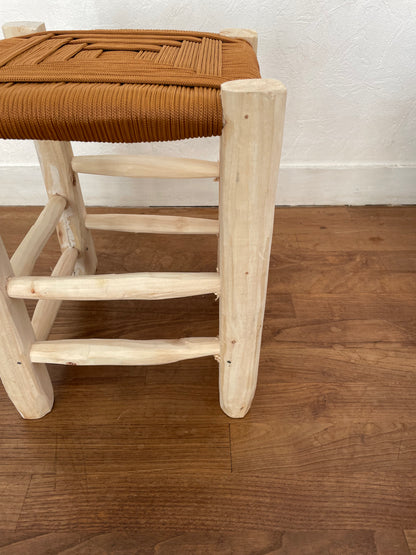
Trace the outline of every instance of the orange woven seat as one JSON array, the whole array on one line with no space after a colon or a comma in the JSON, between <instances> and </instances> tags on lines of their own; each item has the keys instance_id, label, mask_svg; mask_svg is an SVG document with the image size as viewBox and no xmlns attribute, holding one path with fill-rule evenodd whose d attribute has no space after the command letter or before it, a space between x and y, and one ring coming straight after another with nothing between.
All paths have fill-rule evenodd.
<instances>
[{"instance_id":1,"label":"orange woven seat","mask_svg":"<svg viewBox=\"0 0 416 555\"><path fill-rule=\"evenodd\" d=\"M95 30L91 31L63 31L45 32L7 39L0 41L0 138L11 139L117 142L141 142L173 140L222 134L222 111L220 97L220 85L225 81L260 77L256 55L248 42L215 34L176 31L124 30Z\"/></svg>"}]
</instances>

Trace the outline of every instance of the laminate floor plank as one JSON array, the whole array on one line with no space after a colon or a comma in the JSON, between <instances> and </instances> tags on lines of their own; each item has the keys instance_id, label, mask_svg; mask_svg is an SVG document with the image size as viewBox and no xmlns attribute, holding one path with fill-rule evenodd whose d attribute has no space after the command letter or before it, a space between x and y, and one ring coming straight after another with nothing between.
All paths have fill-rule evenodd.
<instances>
[{"instance_id":1,"label":"laminate floor plank","mask_svg":"<svg viewBox=\"0 0 416 555\"><path fill-rule=\"evenodd\" d=\"M116 529L157 529L162 523L165 530L188 532L218 530L231 532L236 529L291 530L384 529L388 528L411 529L416 523L416 473L407 476L407 481L403 480L403 475L390 472L346 472L342 475L302 474L297 473L280 475L274 473L252 474L209 472L196 474L176 472L123 473L90 473L87 468L85 472L74 474L33 475L17 527L18 532L27 530L64 532L73 531L102 531Z\"/></svg>"},{"instance_id":2,"label":"laminate floor plank","mask_svg":"<svg viewBox=\"0 0 416 555\"><path fill-rule=\"evenodd\" d=\"M5 532L10 532L14 531L17 525L28 490L32 475L28 473L18 471L19 465L15 463L15 469L13 473L2 474L0 470L0 537Z\"/></svg>"},{"instance_id":3,"label":"laminate floor plank","mask_svg":"<svg viewBox=\"0 0 416 555\"><path fill-rule=\"evenodd\" d=\"M355 294L307 294L301 293L292 295L292 301L297 319L317 319L340 320L349 319L353 320L362 319L364 314L367 319L372 320L376 319L387 320L391 322L413 322L413 318L416 313L416 294L413 300L410 295L396 293L392 294L365 294L361 293Z\"/></svg>"},{"instance_id":4,"label":"laminate floor plank","mask_svg":"<svg viewBox=\"0 0 416 555\"><path fill-rule=\"evenodd\" d=\"M340 385L333 383L282 383L278 381L264 383L260 382L258 388L260 395L256 396L253 402L253 409L245 419L260 422L265 418L275 417L287 422L312 422L316 421L341 423L346 422L370 422L385 421L416 422L416 388L404 385L379 385L370 383L344 382Z\"/></svg>"},{"instance_id":5,"label":"laminate floor plank","mask_svg":"<svg viewBox=\"0 0 416 555\"><path fill-rule=\"evenodd\" d=\"M281 475L294 472L328 475L341 475L352 472L389 472L406 475L415 472L416 442L416 424L407 424L386 422L320 423L301 423L288 426L284 421L267 419L265 423L256 423L244 422L231 425L231 439L233 472L244 473L262 473L266 472Z\"/></svg>"},{"instance_id":6,"label":"laminate floor plank","mask_svg":"<svg viewBox=\"0 0 416 555\"><path fill-rule=\"evenodd\" d=\"M416 345L411 344L388 342L382 342L351 344L318 345L303 343L301 350L296 342L275 342L269 341L262 344L261 365L262 371L259 378L259 382L264 385L282 382L306 383L310 382L323 383L371 383L381 385L393 385L400 386L407 385L414 387L416 380ZM190 379L190 373L185 371L163 372L162 368L149 369L147 380L157 380L162 383L176 381L183 384L186 378ZM207 376L205 370L192 374L195 380L199 377Z\"/></svg>"},{"instance_id":7,"label":"laminate floor plank","mask_svg":"<svg viewBox=\"0 0 416 555\"><path fill-rule=\"evenodd\" d=\"M5 537L0 540L4 545L0 549L0 555L26 555L32 553L46 555L105 555L112 553L127 555L170 555L174 554L189 555L254 555L266 554L289 555L321 555L325 553L335 553L339 555L349 555L357 553L361 555L410 555L403 532L395 529L382 531L361 530L315 531L285 531L249 530L245 529L231 532L206 532L202 531L185 533L156 530L135 532L115 531L100 533L94 532L64 533L56 532L33 535L26 533L15 534L9 538Z\"/></svg>"},{"instance_id":8,"label":"laminate floor plank","mask_svg":"<svg viewBox=\"0 0 416 555\"><path fill-rule=\"evenodd\" d=\"M125 471L149 471L175 470L184 472L229 471L231 462L229 435L229 426L225 423L221 426L174 426L157 428L153 426L134 426L118 423L104 427L88 424L50 421L40 424L34 423L30 426L11 426L0 432L0 474L14 473L17 465L22 472L33 473L56 473L60 474L82 472L87 468L94 472L116 472L121 468Z\"/></svg>"},{"instance_id":9,"label":"laminate floor plank","mask_svg":"<svg viewBox=\"0 0 416 555\"><path fill-rule=\"evenodd\" d=\"M350 344L387 343L396 343L401 342L415 344L415 321L390 321L386 319L344 318L322 319L280 318L278 314L274 314L271 310L267 310L267 320L264 325L263 339L264 343L271 342L290 342L300 344L305 343L309 344L331 346L335 344L346 345Z\"/></svg>"}]
</instances>

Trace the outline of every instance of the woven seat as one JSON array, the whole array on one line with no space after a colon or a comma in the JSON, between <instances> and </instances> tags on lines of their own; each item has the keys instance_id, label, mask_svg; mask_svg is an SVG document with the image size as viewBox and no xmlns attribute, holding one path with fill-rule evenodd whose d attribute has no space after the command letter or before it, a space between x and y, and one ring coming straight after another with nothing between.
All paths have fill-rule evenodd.
<instances>
[{"instance_id":1,"label":"woven seat","mask_svg":"<svg viewBox=\"0 0 416 555\"><path fill-rule=\"evenodd\" d=\"M256 55L248 42L216 34L175 31L95 30L42 32L0 41L0 138L71 141L126 142L160 141L220 135L222 128L222 111L219 86L226 81L260 77Z\"/></svg>"}]
</instances>

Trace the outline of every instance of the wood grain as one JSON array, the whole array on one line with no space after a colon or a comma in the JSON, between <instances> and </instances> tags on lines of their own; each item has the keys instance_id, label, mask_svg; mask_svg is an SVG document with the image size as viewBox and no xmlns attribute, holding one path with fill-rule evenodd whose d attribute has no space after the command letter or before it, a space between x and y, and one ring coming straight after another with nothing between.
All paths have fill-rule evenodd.
<instances>
[{"instance_id":1,"label":"wood grain","mask_svg":"<svg viewBox=\"0 0 416 555\"><path fill-rule=\"evenodd\" d=\"M353 422L328 424L319 422L294 424L289 427L284 420L276 420L272 423L269 418L267 423L244 423L240 426L231 425L231 442L233 465L234 471L251 473L266 472L275 474L310 473L326 475L338 475L345 472L366 472L379 471L405 474L414 472L414 461L416 453L416 424L408 425L393 423L382 426L376 422Z\"/></svg>"},{"instance_id":2,"label":"wood grain","mask_svg":"<svg viewBox=\"0 0 416 555\"><path fill-rule=\"evenodd\" d=\"M37 553L136 553L139 545L142 553L227 554L279 553L406 555L416 552L416 322L415 315L416 207L280 208L277 215L271 262L258 387L251 411L242 421L229 420L218 406L218 367L211 357L158 366L49 367L56 394L54 410L40 421L22 421L0 388L0 554ZM218 304L210 294L195 298L152 301L63 302L49 338L164 339L218 335ZM217 242L214 236L140 235L93 231L101 273L153 271L215 272ZM10 255L41 210L37 208L0 208L0 229ZM33 271L38 275L49 275L61 253L56 238L49 240ZM135 213L217 218L215 208L139 210ZM89 209L89 213L112 212L108 209ZM31 312L35 302L25 301Z\"/></svg>"},{"instance_id":3,"label":"wood grain","mask_svg":"<svg viewBox=\"0 0 416 555\"><path fill-rule=\"evenodd\" d=\"M75 275L91 274L95 273L97 262L95 250L90 231L85 228L85 221L86 212L78 177L76 173L72 171L71 162L73 155L72 146L70 142L43 140L34 142L48 196L60 193L67 201L67 206L57 226L57 233L62 251L71 247L77 248L79 255L74 271Z\"/></svg>"},{"instance_id":4,"label":"wood grain","mask_svg":"<svg viewBox=\"0 0 416 555\"><path fill-rule=\"evenodd\" d=\"M402 343L386 342L360 343L347 345L338 343L328 346L303 343L301 350L296 342L268 342L263 345L261 362L263 370L262 384L285 382L289 383L298 382L335 383L340 384L349 382L372 383L380 385L414 385L416 378L416 345Z\"/></svg>"},{"instance_id":5,"label":"wood grain","mask_svg":"<svg viewBox=\"0 0 416 555\"><path fill-rule=\"evenodd\" d=\"M363 530L312 531L252 530L243 529L230 532L225 531L213 532L174 532L162 530L128 531L122 530L102 532L54 532L34 534L26 532L3 534L0 541L5 547L0 547L0 554L11 555L25 555L29 553L68 553L75 554L96 553L103 554L114 553L150 555L171 555L176 552L185 555L228 555L236 553L240 555L267 554L297 554L320 555L324 553L372 555L410 555L402 530L391 529L379 531Z\"/></svg>"},{"instance_id":6,"label":"wood grain","mask_svg":"<svg viewBox=\"0 0 416 555\"><path fill-rule=\"evenodd\" d=\"M219 230L219 225L218 220L195 218L182 218L171 216L136 215L132 214L87 214L85 221L86 228L88 229L117 231L139 233L154 233L179 234L218 234Z\"/></svg>"},{"instance_id":7,"label":"wood grain","mask_svg":"<svg viewBox=\"0 0 416 555\"><path fill-rule=\"evenodd\" d=\"M38 301L34 310L32 318L32 324L36 339L40 341L46 340L52 327L57 314L61 305L61 301ZM51 276L55 277L69 275L72 273L78 256L78 250L75 248L71 248L64 250L52 272Z\"/></svg>"},{"instance_id":8,"label":"wood grain","mask_svg":"<svg viewBox=\"0 0 416 555\"><path fill-rule=\"evenodd\" d=\"M96 156L75 156L72 160L72 167L74 172L81 173L142 178L150 178L154 177L163 178L215 178L219 176L219 171L218 162L194 159L154 156L143 155L139 156L105 155L98 155Z\"/></svg>"},{"instance_id":9,"label":"wood grain","mask_svg":"<svg viewBox=\"0 0 416 555\"><path fill-rule=\"evenodd\" d=\"M271 79L249 79L223 83L221 87L221 99L224 124L220 141L220 169L218 262L221 285L219 304L219 393L221 409L230 417L243 418L249 410L256 390L268 280L270 255L274 224L274 208L283 136L286 100L286 88L281 82Z\"/></svg>"},{"instance_id":10,"label":"wood grain","mask_svg":"<svg viewBox=\"0 0 416 555\"><path fill-rule=\"evenodd\" d=\"M36 365L30 362L30 349L35 339L34 331L23 301L12 299L7 295L7 281L13 277L13 270L3 243L0 237L0 356L1 360L0 375L3 386L13 404L23 418L40 418L52 410L54 396L51 381L46 366L42 364Z\"/></svg>"},{"instance_id":11,"label":"wood grain","mask_svg":"<svg viewBox=\"0 0 416 555\"><path fill-rule=\"evenodd\" d=\"M282 477L274 474L251 474L223 472L190 473L186 472L124 472L90 473L87 467L86 471L63 474L37 474L33 475L16 530L59 531L83 530L88 531L110 530L116 528L139 529L154 529L163 522L164 529L179 531L219 530L234 531L237 525L243 529L304 529L309 530L410 528L416 520L415 497L416 493L415 474L407 475L407 483L401 483L398 476L389 472L348 472L335 476L286 474Z\"/></svg>"},{"instance_id":12,"label":"wood grain","mask_svg":"<svg viewBox=\"0 0 416 555\"><path fill-rule=\"evenodd\" d=\"M1 516L0 523L0 537L4 531L15 531L28 490L29 484L31 479L31 475L27 473L16 471L18 465L15 466L14 472L6 475L0 474L0 512Z\"/></svg>"},{"instance_id":13,"label":"wood grain","mask_svg":"<svg viewBox=\"0 0 416 555\"><path fill-rule=\"evenodd\" d=\"M26 276L31 275L34 265L44 246L53 233L62 215L66 205L66 199L60 195L52 195L47 204L36 221L25 236L10 260L13 271L16 276Z\"/></svg>"},{"instance_id":14,"label":"wood grain","mask_svg":"<svg viewBox=\"0 0 416 555\"><path fill-rule=\"evenodd\" d=\"M9 296L13 298L29 298L67 300L117 300L140 299L153 300L183 297L211 293L220 294L220 278L217 272L204 273L196 272L192 273L144 272L129 274L108 274L88 276L50 276L10 277L7 283L7 291Z\"/></svg>"}]
</instances>

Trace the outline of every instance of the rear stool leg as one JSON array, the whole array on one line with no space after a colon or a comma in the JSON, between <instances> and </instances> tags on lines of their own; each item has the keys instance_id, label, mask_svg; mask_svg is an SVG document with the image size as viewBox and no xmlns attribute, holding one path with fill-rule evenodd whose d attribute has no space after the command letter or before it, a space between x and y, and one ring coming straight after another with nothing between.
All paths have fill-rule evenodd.
<instances>
[{"instance_id":1,"label":"rear stool leg","mask_svg":"<svg viewBox=\"0 0 416 555\"><path fill-rule=\"evenodd\" d=\"M97 260L95 249L90 231L85 226L86 212L78 177L72 169L71 163L73 156L72 148L70 142L52 141L34 141L40 163L46 189L49 197L56 194L60 194L68 200L67 206L57 226L58 239L62 250L74 247L78 249L79 256L74 269L75 275L94 274L96 270Z\"/></svg>"},{"instance_id":2,"label":"rear stool leg","mask_svg":"<svg viewBox=\"0 0 416 555\"><path fill-rule=\"evenodd\" d=\"M224 119L220 156L220 200L219 267L221 283L220 310L220 404L225 413L234 418L243 417L249 410L256 388L266 293L275 204L276 187L280 158L286 95L286 89L279 81L268 79L252 79L227 82L222 85L221 91Z\"/></svg>"},{"instance_id":3,"label":"rear stool leg","mask_svg":"<svg viewBox=\"0 0 416 555\"><path fill-rule=\"evenodd\" d=\"M9 298L6 291L7 279L13 276L12 268L3 243L0 238L0 376L6 391L9 397L23 418L33 419L40 418L51 411L54 399L52 385L45 364L33 364L30 359L30 349L35 340L34 332L23 300Z\"/></svg>"}]
</instances>

